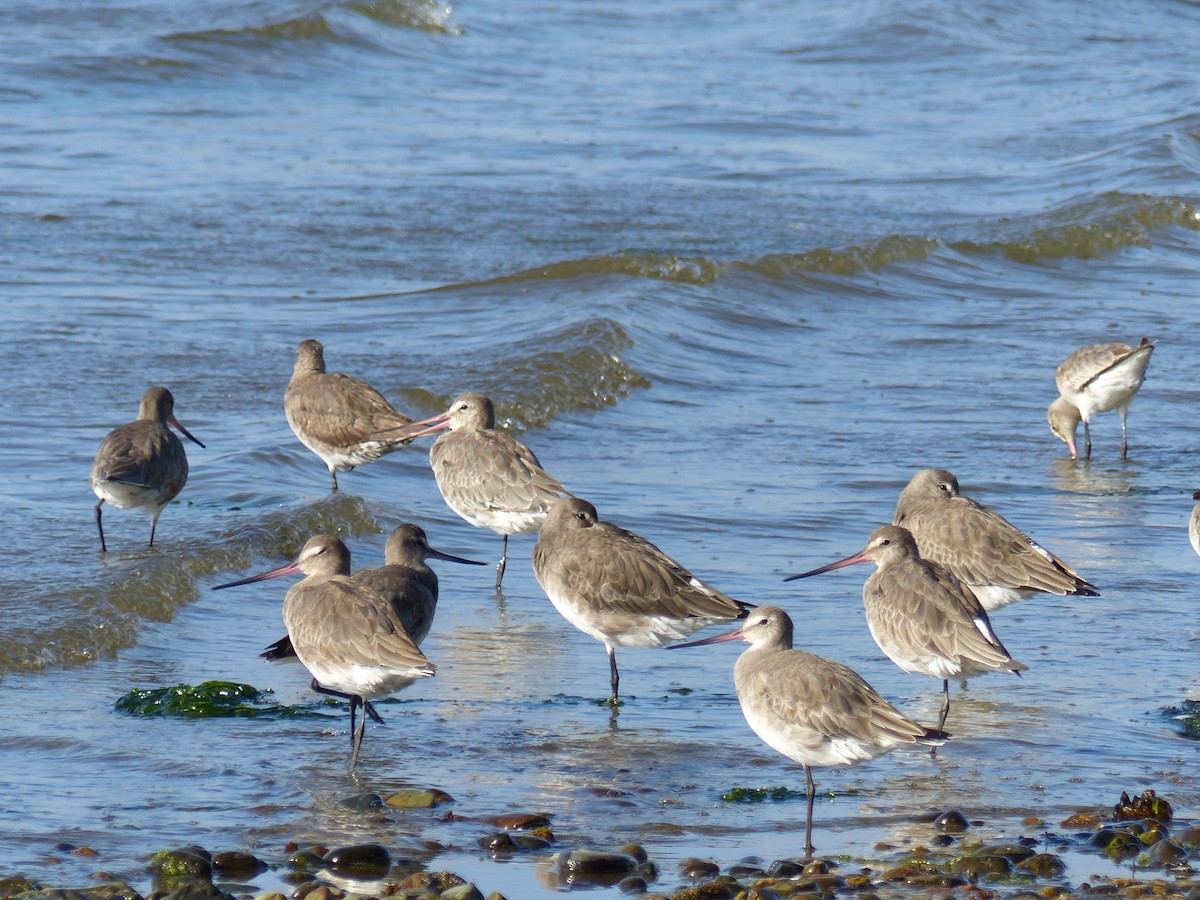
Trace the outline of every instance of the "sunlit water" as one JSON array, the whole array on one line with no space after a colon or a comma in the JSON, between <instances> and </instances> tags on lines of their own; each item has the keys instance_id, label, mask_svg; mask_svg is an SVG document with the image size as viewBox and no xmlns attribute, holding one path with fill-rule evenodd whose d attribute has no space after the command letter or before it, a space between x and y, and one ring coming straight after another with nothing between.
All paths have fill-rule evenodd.
<instances>
[{"instance_id":1,"label":"sunlit water","mask_svg":"<svg viewBox=\"0 0 1200 900\"><path fill-rule=\"evenodd\" d=\"M625 706L609 719L605 651L555 614L526 563L534 538L513 538L503 598L493 597L491 570L439 565L443 603L425 648L439 675L384 703L351 780L344 709L319 705L300 666L264 664L256 652L281 634L279 581L213 594L211 585L282 562L316 531L340 531L359 565L377 564L392 525L416 520L440 549L494 563L501 540L462 522L442 504L421 445L344 476L334 499L323 464L292 437L280 405L298 341L322 339L331 368L365 378L412 414L437 413L461 389L491 394L503 419L572 490L737 598L787 607L802 647L849 664L916 719L936 717L940 684L898 671L870 641L861 612L862 567L784 586L782 577L859 550L917 468L940 466L1099 585L1101 599L1035 599L995 614L994 625L1027 674L978 678L953 695L952 740L936 757L904 751L851 770L819 772L818 851L869 858L875 844L927 842L923 814L957 807L979 822L973 837L1052 833L1067 814L1154 787L1190 819L1198 802L1195 751L1160 710L1196 694L1195 573L1185 528L1197 479L1197 133L1194 5L879 3L585 4L256 2L65 2L0 8L3 320L4 620L0 625L0 869L68 885L105 870L147 888L146 855L189 842L283 860L283 844L376 841L517 899L554 891L543 854L494 861L476 842L495 828L478 818L511 810L548 813L561 848L643 842L672 887L681 857L770 860L802 852L802 801L748 806L719 800L731 786L803 786L800 770L762 745L744 724L731 685L738 646L619 653ZM99 556L86 473L101 436L133 415L149 384L171 388L179 418L208 448L188 447L192 478L147 552L145 515L108 511L109 555ZM1145 337L1161 341L1130 417L1130 460L1121 463L1115 414L1093 420L1094 459L1073 464L1044 424L1056 364L1079 344ZM141 719L113 711L126 690L211 679L248 682L327 718ZM433 785L455 796L453 811L350 813L343 797ZM1078 882L1108 864L1072 857L1068 879ZM53 850L60 841L97 850L93 859Z\"/></svg>"}]
</instances>

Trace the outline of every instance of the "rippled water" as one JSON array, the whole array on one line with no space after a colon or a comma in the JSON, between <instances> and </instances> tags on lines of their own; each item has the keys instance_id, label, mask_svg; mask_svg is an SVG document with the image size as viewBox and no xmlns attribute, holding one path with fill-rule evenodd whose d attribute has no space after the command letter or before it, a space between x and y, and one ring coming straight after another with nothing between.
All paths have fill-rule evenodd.
<instances>
[{"instance_id":1,"label":"rippled water","mask_svg":"<svg viewBox=\"0 0 1200 900\"><path fill-rule=\"evenodd\" d=\"M426 648L439 676L379 706L388 723L370 728L357 782L346 776L346 717L318 704L300 667L263 664L256 652L280 634L280 582L213 594L210 585L281 562L318 530L344 534L359 566L378 562L390 526L416 520L445 551L494 561L500 539L466 525L442 504L421 446L344 476L334 498L323 465L291 436L280 407L297 342L320 338L331 367L366 379L412 414L432 415L463 389L491 394L502 418L571 489L736 597L788 607L803 647L850 664L914 717L936 716L939 684L899 672L871 643L860 610L861 571L784 586L781 577L858 550L917 468L941 466L1101 587L1099 600L1036 599L996 614L995 625L1026 677L974 679L950 714L955 738L937 757L901 752L852 770L819 773L821 787L858 792L817 808L818 851L868 856L877 840L925 841L917 815L954 806L985 822L977 834L1013 835L1031 810L1049 821L1151 787L1196 816L1195 750L1159 711L1196 693L1195 556L1186 539L1196 444L1200 125L1195 92L1196 4L736 3L369 3L17 2L0 6L0 258L5 300L1 527L8 534L0 641L0 870L74 884L103 869L145 886L144 855L184 842L282 859L284 842L376 840L519 898L552 892L539 856L496 863L475 842L490 829L478 817L513 809L547 812L562 845L643 841L672 886L679 857L775 859L801 852L802 802L745 807L718 800L730 785L802 786L802 775L748 732L731 689L736 647L620 653L626 704L610 723L604 650L557 617L525 563L534 540L514 537L504 598L493 598L491 570L440 565L443 604ZM208 448L188 447L192 478L147 552L144 515L108 512L111 554L99 556L86 473L101 436L131 418L146 385L171 388L179 418ZM1161 341L1130 417L1130 460L1121 463L1116 416L1094 420L1094 460L1073 464L1044 424L1056 364L1080 344L1145 336ZM248 682L329 718L179 721L121 716L112 705L127 689L217 678ZM412 784L448 790L456 813L350 814L340 798ZM58 841L94 847L96 859L54 852ZM1077 882L1102 864L1082 859L1067 874Z\"/></svg>"}]
</instances>

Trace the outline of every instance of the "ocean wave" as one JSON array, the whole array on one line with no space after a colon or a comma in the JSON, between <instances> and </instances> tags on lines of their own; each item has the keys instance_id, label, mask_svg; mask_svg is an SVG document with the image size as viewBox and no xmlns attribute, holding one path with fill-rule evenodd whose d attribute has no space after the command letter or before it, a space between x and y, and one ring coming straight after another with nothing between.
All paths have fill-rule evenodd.
<instances>
[{"instance_id":1,"label":"ocean wave","mask_svg":"<svg viewBox=\"0 0 1200 900\"><path fill-rule=\"evenodd\" d=\"M637 389L649 387L651 383L621 356L634 342L616 321L595 318L550 330L540 330L515 341L497 342L481 347L456 375L468 388L490 395L497 405L497 425L518 431L545 426L562 413L582 409L601 409L613 405ZM406 393L427 409L445 410L453 398L452 393L411 392Z\"/></svg>"},{"instance_id":2,"label":"ocean wave","mask_svg":"<svg viewBox=\"0 0 1200 900\"><path fill-rule=\"evenodd\" d=\"M963 236L945 235L890 234L871 241L839 247L820 247L788 253L776 253L750 259L724 259L650 252L625 252L548 263L477 283L484 286L614 275L695 285L709 285L733 273L748 273L769 278L788 278L799 274L853 276L865 271L879 271L891 265L923 261L944 248L963 254L1000 254L1012 260L1030 264L1061 258L1092 258L1128 247L1148 247L1153 231L1174 226L1200 231L1200 207L1190 198L1111 192L1055 210L1021 217L983 221L967 227L971 233Z\"/></svg>"}]
</instances>

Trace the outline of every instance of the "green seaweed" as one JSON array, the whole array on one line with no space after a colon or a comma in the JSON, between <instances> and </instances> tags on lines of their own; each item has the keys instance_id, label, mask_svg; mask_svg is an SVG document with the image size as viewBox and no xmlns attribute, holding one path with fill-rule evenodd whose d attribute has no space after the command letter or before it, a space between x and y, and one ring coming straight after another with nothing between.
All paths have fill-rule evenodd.
<instances>
[{"instance_id":1,"label":"green seaweed","mask_svg":"<svg viewBox=\"0 0 1200 900\"><path fill-rule=\"evenodd\" d=\"M1194 700L1185 700L1181 705L1164 708L1161 713L1167 717L1177 721L1179 730L1182 735L1189 738L1200 740L1200 701Z\"/></svg>"},{"instance_id":2,"label":"green seaweed","mask_svg":"<svg viewBox=\"0 0 1200 900\"><path fill-rule=\"evenodd\" d=\"M798 791L782 786L772 788L768 787L754 788L732 787L720 796L723 801L733 803L761 803L768 800L775 802L807 798L805 791Z\"/></svg>"},{"instance_id":3,"label":"green seaweed","mask_svg":"<svg viewBox=\"0 0 1200 900\"><path fill-rule=\"evenodd\" d=\"M295 708L282 706L269 699L270 691L262 691L249 685L223 681L207 681L197 685L180 684L170 687L147 689L132 689L115 702L115 709L126 714L153 717L164 716L184 718L290 716L301 714Z\"/></svg>"}]
</instances>

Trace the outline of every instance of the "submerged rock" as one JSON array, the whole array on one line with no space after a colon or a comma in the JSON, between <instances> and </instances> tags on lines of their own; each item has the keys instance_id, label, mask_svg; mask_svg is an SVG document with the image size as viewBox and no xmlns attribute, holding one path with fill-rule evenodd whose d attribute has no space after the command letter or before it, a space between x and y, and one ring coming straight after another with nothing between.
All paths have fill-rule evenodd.
<instances>
[{"instance_id":1,"label":"submerged rock","mask_svg":"<svg viewBox=\"0 0 1200 900\"><path fill-rule=\"evenodd\" d=\"M189 847L160 851L153 856L150 863L150 870L157 875L167 878L195 878L211 880L213 869L211 858L200 848Z\"/></svg>"},{"instance_id":2,"label":"submerged rock","mask_svg":"<svg viewBox=\"0 0 1200 900\"><path fill-rule=\"evenodd\" d=\"M585 883L609 886L617 883L625 877L634 873L640 863L631 855L614 851L605 851L585 849L576 849L560 854L557 861L558 878L565 884L571 885Z\"/></svg>"},{"instance_id":3,"label":"submerged rock","mask_svg":"<svg viewBox=\"0 0 1200 900\"><path fill-rule=\"evenodd\" d=\"M380 877L387 874L391 867L391 855L385 847L376 843L365 843L332 849L324 855L324 861L332 871L353 877Z\"/></svg>"},{"instance_id":4,"label":"submerged rock","mask_svg":"<svg viewBox=\"0 0 1200 900\"><path fill-rule=\"evenodd\" d=\"M435 788L425 789L407 789L398 791L388 796L384 801L388 807L413 809L422 808L431 808L444 803L453 802L454 798L446 792Z\"/></svg>"}]
</instances>

